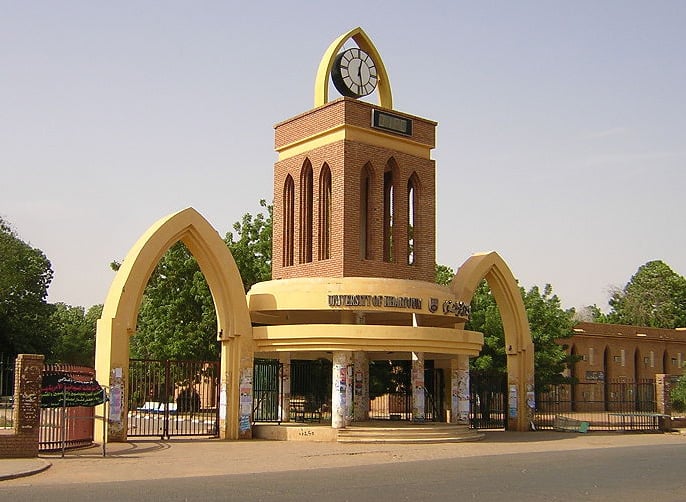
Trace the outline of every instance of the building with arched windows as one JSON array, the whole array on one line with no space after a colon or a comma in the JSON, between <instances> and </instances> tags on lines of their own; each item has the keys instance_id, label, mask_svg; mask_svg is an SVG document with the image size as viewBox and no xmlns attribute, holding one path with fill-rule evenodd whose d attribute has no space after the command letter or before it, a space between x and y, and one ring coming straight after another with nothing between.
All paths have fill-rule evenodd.
<instances>
[{"instance_id":1,"label":"building with arched windows","mask_svg":"<svg viewBox=\"0 0 686 502\"><path fill-rule=\"evenodd\" d=\"M628 381L638 381L648 379L654 379L656 374L682 375L686 356L686 330L654 328L625 325L582 322L575 325L573 337L565 341L570 353L579 357L572 370L572 375L581 383L624 379Z\"/></svg>"}]
</instances>

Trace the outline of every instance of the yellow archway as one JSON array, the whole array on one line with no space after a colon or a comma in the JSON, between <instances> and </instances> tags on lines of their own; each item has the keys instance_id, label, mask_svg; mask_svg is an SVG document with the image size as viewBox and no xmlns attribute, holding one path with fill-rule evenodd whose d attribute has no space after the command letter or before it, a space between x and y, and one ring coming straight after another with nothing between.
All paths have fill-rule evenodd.
<instances>
[{"instance_id":1,"label":"yellow archway","mask_svg":"<svg viewBox=\"0 0 686 502\"><path fill-rule=\"evenodd\" d=\"M518 285L511 271L503 259L495 252L473 254L459 269L449 286L459 301L469 304L481 280L485 278L494 296L500 312L504 330L507 358L508 380L508 426L509 430L528 431L535 407L534 392L534 350L527 315Z\"/></svg>"},{"instance_id":2,"label":"yellow archway","mask_svg":"<svg viewBox=\"0 0 686 502\"><path fill-rule=\"evenodd\" d=\"M97 326L96 343L96 373L100 382L109 386L111 400L108 415L108 441L126 441L128 414L126 394L127 390L129 357L129 337L135 334L138 313L144 290L155 267L166 251L180 240L195 257L211 291L217 315L218 337L221 343L220 432L220 437L227 439L250 437L249 411L240 412L240 392L252 394L252 329L243 284L236 264L227 246L213 227L194 208L188 208L158 220L146 231L129 251L111 285Z\"/></svg>"},{"instance_id":3,"label":"yellow archway","mask_svg":"<svg viewBox=\"0 0 686 502\"><path fill-rule=\"evenodd\" d=\"M332 42L325 52L319 65L315 81L314 106L318 107L328 103L328 79L330 75L336 55L345 42L350 39L354 40L357 45L371 56L375 63L378 71L378 102L380 106L391 110L393 105L391 86L389 77L380 55L378 51L366 33L359 26L342 35Z\"/></svg>"}]
</instances>

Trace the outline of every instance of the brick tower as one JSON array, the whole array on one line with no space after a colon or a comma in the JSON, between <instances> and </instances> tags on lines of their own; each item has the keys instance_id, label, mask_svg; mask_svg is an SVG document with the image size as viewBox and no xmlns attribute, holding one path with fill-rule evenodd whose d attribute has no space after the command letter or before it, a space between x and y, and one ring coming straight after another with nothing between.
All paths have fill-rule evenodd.
<instances>
[{"instance_id":1,"label":"brick tower","mask_svg":"<svg viewBox=\"0 0 686 502\"><path fill-rule=\"evenodd\" d=\"M435 122L348 97L342 97L275 125L275 148L279 156L274 168L273 249L272 279L304 277L374 277L434 281L435 271L435 162L429 155L435 144Z\"/></svg>"}]
</instances>

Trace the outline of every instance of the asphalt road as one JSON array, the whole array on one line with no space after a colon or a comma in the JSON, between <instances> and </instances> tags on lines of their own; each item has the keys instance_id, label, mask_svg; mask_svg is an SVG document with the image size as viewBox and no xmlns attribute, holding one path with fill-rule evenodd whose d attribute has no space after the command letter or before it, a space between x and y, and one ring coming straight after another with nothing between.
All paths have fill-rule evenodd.
<instances>
[{"instance_id":1,"label":"asphalt road","mask_svg":"<svg viewBox=\"0 0 686 502\"><path fill-rule=\"evenodd\" d=\"M59 502L88 500L107 501L139 500L154 501L276 500L283 501L392 501L467 500L509 502L516 501L589 501L609 500L625 502L654 500L662 502L686 500L686 447L683 443L612 448L597 448L559 452L521 453L334 468L183 478L92 483L42 485L32 484L29 477L24 485L0 486L0 501L22 500Z\"/></svg>"}]
</instances>

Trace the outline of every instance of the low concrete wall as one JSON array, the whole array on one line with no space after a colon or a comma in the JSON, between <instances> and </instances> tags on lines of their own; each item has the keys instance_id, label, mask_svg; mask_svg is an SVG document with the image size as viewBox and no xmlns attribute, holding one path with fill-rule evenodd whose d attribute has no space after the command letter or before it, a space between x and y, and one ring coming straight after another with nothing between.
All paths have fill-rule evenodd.
<instances>
[{"instance_id":1,"label":"low concrete wall","mask_svg":"<svg viewBox=\"0 0 686 502\"><path fill-rule=\"evenodd\" d=\"M311 425L288 423L282 423L281 425L271 424L257 424L253 426L253 438L260 439L286 441L308 441L333 442L337 441L337 430L334 429L327 425Z\"/></svg>"}]
</instances>

